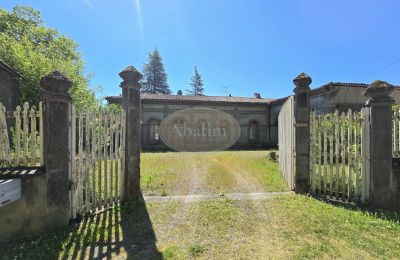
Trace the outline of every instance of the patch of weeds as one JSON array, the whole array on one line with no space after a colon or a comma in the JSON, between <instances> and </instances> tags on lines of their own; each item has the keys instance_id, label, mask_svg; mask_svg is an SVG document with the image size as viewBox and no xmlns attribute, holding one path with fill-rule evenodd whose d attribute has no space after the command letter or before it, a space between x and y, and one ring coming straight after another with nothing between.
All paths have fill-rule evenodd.
<instances>
[{"instance_id":1,"label":"patch of weeds","mask_svg":"<svg viewBox=\"0 0 400 260\"><path fill-rule=\"evenodd\" d=\"M167 196L167 192L163 189L161 193L161 196Z\"/></svg>"},{"instance_id":2,"label":"patch of weeds","mask_svg":"<svg viewBox=\"0 0 400 260\"><path fill-rule=\"evenodd\" d=\"M189 246L189 251L191 255L191 256L196 257L200 256L205 251L203 247L199 244L198 243L194 243Z\"/></svg>"},{"instance_id":3,"label":"patch of weeds","mask_svg":"<svg viewBox=\"0 0 400 260\"><path fill-rule=\"evenodd\" d=\"M183 256L182 255L181 250L176 246L167 246L162 253L163 259L178 259Z\"/></svg>"},{"instance_id":4,"label":"patch of weeds","mask_svg":"<svg viewBox=\"0 0 400 260\"><path fill-rule=\"evenodd\" d=\"M141 180L143 184L146 189L150 190L150 192L154 194L155 190L156 190L165 185L165 180L158 172L154 172L153 170L153 172L145 174L142 176L142 180Z\"/></svg>"},{"instance_id":5,"label":"patch of weeds","mask_svg":"<svg viewBox=\"0 0 400 260\"><path fill-rule=\"evenodd\" d=\"M272 161L276 162L277 161L279 157L279 153L277 151L273 150L269 151L267 153L267 158Z\"/></svg>"}]
</instances>

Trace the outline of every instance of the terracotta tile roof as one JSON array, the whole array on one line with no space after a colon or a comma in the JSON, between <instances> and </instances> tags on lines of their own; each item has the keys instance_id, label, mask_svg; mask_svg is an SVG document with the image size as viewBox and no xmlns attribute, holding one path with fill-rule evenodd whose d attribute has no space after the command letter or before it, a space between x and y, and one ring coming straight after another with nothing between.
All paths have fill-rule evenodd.
<instances>
[{"instance_id":1,"label":"terracotta tile roof","mask_svg":"<svg viewBox=\"0 0 400 260\"><path fill-rule=\"evenodd\" d=\"M259 98L238 97L220 96L195 96L177 95L155 94L145 93L141 93L141 100L150 102L155 101L161 101L177 103L185 102L206 103L230 103L263 104L268 104L273 99ZM110 96L105 99L110 103L121 103L121 96Z\"/></svg>"},{"instance_id":2,"label":"terracotta tile roof","mask_svg":"<svg viewBox=\"0 0 400 260\"><path fill-rule=\"evenodd\" d=\"M225 103L230 104L234 103L251 104L277 104L284 103L289 96L277 99L258 98L250 97L240 97L218 96L195 96L177 95L155 94L145 93L141 93L141 101L153 102L162 101L166 102L179 103L189 102L192 103ZM331 87L343 87L366 88L370 85L366 83L330 82L326 84L311 90L311 95L317 95L324 92L329 91ZM110 96L105 99L110 103L121 103L121 96ZM398 85L394 87L400 88Z\"/></svg>"},{"instance_id":3,"label":"terracotta tile roof","mask_svg":"<svg viewBox=\"0 0 400 260\"><path fill-rule=\"evenodd\" d=\"M328 85L333 86L337 86L354 87L367 87L370 85L366 83L361 83L345 82L330 82L326 84L321 86L322 87Z\"/></svg>"}]
</instances>

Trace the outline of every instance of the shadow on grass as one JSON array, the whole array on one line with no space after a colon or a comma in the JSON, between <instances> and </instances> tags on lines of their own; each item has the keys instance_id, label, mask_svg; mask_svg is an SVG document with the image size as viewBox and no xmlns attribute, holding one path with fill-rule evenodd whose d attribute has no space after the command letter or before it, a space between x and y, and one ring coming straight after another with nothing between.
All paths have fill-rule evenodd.
<instances>
[{"instance_id":1,"label":"shadow on grass","mask_svg":"<svg viewBox=\"0 0 400 260\"><path fill-rule=\"evenodd\" d=\"M38 237L29 238L9 243L0 244L1 252L0 259L111 259L115 257L119 257L123 259L162 259L162 254L156 249L156 238L151 221L148 214L145 202L141 199L119 206L117 206L98 214L85 217L79 222L66 229L53 231Z\"/></svg>"},{"instance_id":2,"label":"shadow on grass","mask_svg":"<svg viewBox=\"0 0 400 260\"><path fill-rule=\"evenodd\" d=\"M400 224L400 211L388 210L383 210L378 208L374 208L367 205L362 205L357 203L349 202L345 202L340 200L330 199L323 196L313 195L308 194L310 195L309 196L317 200L322 201L331 205L338 207L343 208L347 210L362 212L380 219L385 220L392 221Z\"/></svg>"}]
</instances>

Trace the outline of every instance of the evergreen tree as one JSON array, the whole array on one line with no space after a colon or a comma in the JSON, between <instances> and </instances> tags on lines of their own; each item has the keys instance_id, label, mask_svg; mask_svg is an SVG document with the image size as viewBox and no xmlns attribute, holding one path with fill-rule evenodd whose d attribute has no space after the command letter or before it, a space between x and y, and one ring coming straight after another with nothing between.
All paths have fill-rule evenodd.
<instances>
[{"instance_id":1,"label":"evergreen tree","mask_svg":"<svg viewBox=\"0 0 400 260\"><path fill-rule=\"evenodd\" d=\"M144 65L143 73L144 77L142 83L142 92L148 93L159 94L170 94L171 92L169 86L167 82L167 75L164 69L164 65L163 64L162 59L156 47L154 51L149 54L149 62Z\"/></svg>"},{"instance_id":2,"label":"evergreen tree","mask_svg":"<svg viewBox=\"0 0 400 260\"><path fill-rule=\"evenodd\" d=\"M188 93L188 95L195 96L202 96L204 91L203 82L201 75L202 74L199 74L196 67L195 68L195 72L192 78L191 79L191 83L188 84L192 87L188 90L186 90Z\"/></svg>"}]
</instances>

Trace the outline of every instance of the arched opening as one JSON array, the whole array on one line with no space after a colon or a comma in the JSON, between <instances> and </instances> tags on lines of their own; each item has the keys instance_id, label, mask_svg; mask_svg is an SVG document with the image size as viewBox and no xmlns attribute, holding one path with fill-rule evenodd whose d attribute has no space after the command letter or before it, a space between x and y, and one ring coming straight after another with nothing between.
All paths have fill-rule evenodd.
<instances>
[{"instance_id":1,"label":"arched opening","mask_svg":"<svg viewBox=\"0 0 400 260\"><path fill-rule=\"evenodd\" d=\"M252 119L249 123L248 128L248 140L250 144L257 144L258 142L258 130L259 126L257 121L253 120Z\"/></svg>"},{"instance_id":2,"label":"arched opening","mask_svg":"<svg viewBox=\"0 0 400 260\"><path fill-rule=\"evenodd\" d=\"M157 144L160 142L159 129L160 122L156 119L150 119L148 122L148 140L150 144Z\"/></svg>"}]
</instances>

